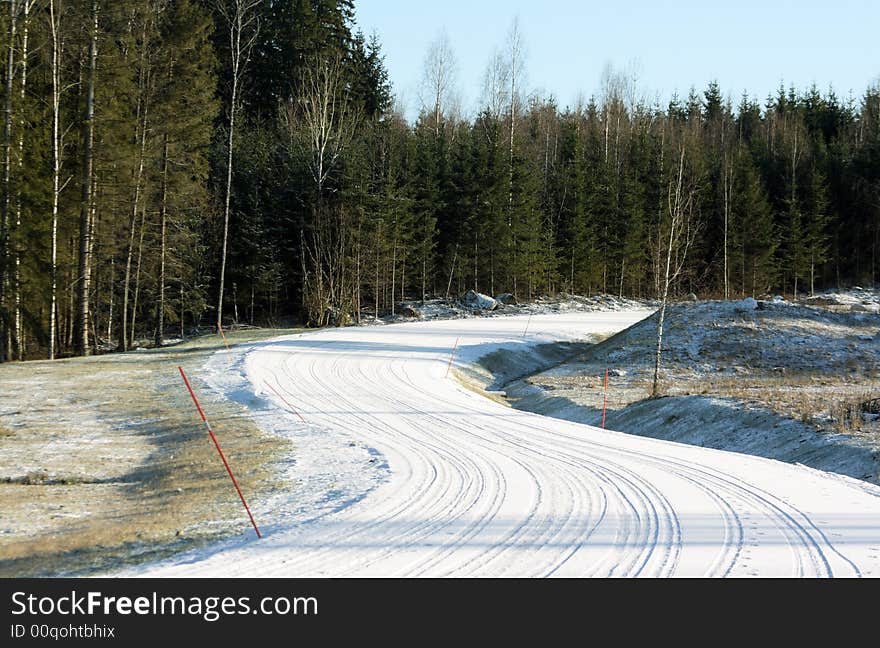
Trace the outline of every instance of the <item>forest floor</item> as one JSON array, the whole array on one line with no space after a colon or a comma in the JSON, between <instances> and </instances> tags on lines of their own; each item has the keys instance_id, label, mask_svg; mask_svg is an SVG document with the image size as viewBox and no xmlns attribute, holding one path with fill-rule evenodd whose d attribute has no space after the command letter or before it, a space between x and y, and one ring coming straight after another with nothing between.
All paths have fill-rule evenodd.
<instances>
[{"instance_id":1,"label":"forest floor","mask_svg":"<svg viewBox=\"0 0 880 648\"><path fill-rule=\"evenodd\" d=\"M207 358L224 347L218 335L209 335L166 348L72 359L3 364L0 368L0 492L4 507L0 522L0 577L89 574L123 563L151 560L243 531L249 523L177 371L178 364L185 368L246 494L258 496L278 487L277 473L292 450L290 441L261 432L242 404L226 399L206 387L200 373ZM272 329L228 332L231 343L276 336L291 330Z\"/></svg>"},{"instance_id":2,"label":"forest floor","mask_svg":"<svg viewBox=\"0 0 880 648\"><path fill-rule=\"evenodd\" d=\"M780 299L765 301L675 303L667 311L660 398L650 398L656 340L656 315L542 372L548 363L538 357L533 374L523 378L526 357L516 361L520 375L496 375L497 367L508 367L511 359L488 356L481 361L492 378L482 380L496 396L502 393L515 408L593 425L601 425L604 372L609 369L606 426L614 430L691 444L764 456L880 483L880 370L880 291L855 289L844 293L826 293L794 304Z\"/></svg>"}]
</instances>

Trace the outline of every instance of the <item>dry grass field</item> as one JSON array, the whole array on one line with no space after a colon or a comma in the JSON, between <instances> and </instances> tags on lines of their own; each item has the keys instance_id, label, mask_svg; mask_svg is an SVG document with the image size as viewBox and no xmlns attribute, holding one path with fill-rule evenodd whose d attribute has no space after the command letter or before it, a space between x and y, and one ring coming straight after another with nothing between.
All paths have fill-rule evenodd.
<instances>
[{"instance_id":1,"label":"dry grass field","mask_svg":"<svg viewBox=\"0 0 880 648\"><path fill-rule=\"evenodd\" d=\"M277 487L273 465L276 457L293 453L292 442L262 433L240 405L215 395L199 378L200 368L208 356L223 347L219 336L205 336L173 347L50 362L11 363L0 366L0 576L86 574L118 565L153 559L239 533L251 533L244 511L176 369L179 364L187 371L246 495L256 498ZM290 331L252 330L229 333L230 343L273 336Z\"/></svg>"}]
</instances>

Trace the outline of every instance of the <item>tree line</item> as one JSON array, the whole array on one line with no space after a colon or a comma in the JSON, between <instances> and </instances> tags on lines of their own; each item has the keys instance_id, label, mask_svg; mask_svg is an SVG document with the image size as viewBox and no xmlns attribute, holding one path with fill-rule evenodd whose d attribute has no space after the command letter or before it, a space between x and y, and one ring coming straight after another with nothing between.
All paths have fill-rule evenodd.
<instances>
[{"instance_id":1,"label":"tree line","mask_svg":"<svg viewBox=\"0 0 880 648\"><path fill-rule=\"evenodd\" d=\"M164 340L227 323L341 325L398 310L400 301L457 296L467 289L528 299L564 291L661 299L688 291L727 299L771 292L806 293L830 286L877 283L880 239L880 89L875 84L858 97L839 98L832 90L783 88L761 102L747 95L732 102L716 83L663 103L643 97L633 74L607 68L598 93L570 108L528 89L526 42L516 21L488 64L478 111L464 116L457 99L456 59L447 38L441 35L426 51L418 117L410 123L395 105L379 39L353 30L354 2L347 0L9 0L0 19L4 113L0 181L0 358L5 360L79 355Z\"/></svg>"}]
</instances>

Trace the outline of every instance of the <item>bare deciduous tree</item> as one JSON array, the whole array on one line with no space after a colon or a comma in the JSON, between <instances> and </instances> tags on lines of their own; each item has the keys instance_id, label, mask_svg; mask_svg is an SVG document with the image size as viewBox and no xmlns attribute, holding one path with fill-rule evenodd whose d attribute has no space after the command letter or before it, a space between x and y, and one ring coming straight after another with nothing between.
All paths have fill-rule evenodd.
<instances>
[{"instance_id":1,"label":"bare deciduous tree","mask_svg":"<svg viewBox=\"0 0 880 648\"><path fill-rule=\"evenodd\" d=\"M61 178L63 159L63 142L60 127L60 108L62 91L61 80L61 53L62 49L61 22L61 0L49 0L49 15L51 39L51 80L52 92L51 96L52 114L52 180L51 231L51 287L49 325L49 345L48 356L50 360L55 358L57 333L56 329L57 293L57 237L60 194L62 190Z\"/></svg>"},{"instance_id":2,"label":"bare deciduous tree","mask_svg":"<svg viewBox=\"0 0 880 648\"><path fill-rule=\"evenodd\" d=\"M519 21L518 17L514 19L508 34L505 48L506 66L506 78L509 88L507 95L510 123L509 128L509 148L511 193L512 190L514 141L518 111L522 106L522 88L524 84L526 48L519 26Z\"/></svg>"},{"instance_id":3,"label":"bare deciduous tree","mask_svg":"<svg viewBox=\"0 0 880 648\"><path fill-rule=\"evenodd\" d=\"M222 326L222 318L224 295L232 185L235 120L239 107L241 85L250 57L250 53L258 35L259 25L256 10L263 0L215 0L215 6L226 22L228 32L231 73L230 101L229 106L229 124L227 142L227 172L224 202L224 215L219 292L217 306L217 326Z\"/></svg>"},{"instance_id":4,"label":"bare deciduous tree","mask_svg":"<svg viewBox=\"0 0 880 648\"><path fill-rule=\"evenodd\" d=\"M309 164L319 202L322 198L325 182L338 163L342 154L353 138L360 117L349 104L349 94L342 79L341 62L338 58L332 61L318 61L305 72L301 95L297 104L310 148ZM283 112L289 131L295 132L297 128L296 106L289 102Z\"/></svg>"},{"instance_id":5,"label":"bare deciduous tree","mask_svg":"<svg viewBox=\"0 0 880 648\"><path fill-rule=\"evenodd\" d=\"M168 136L166 132L163 137L161 172L161 181L159 215L160 242L159 269L157 284L156 317L155 346L160 348L164 343L165 287L166 279L166 257L167 223L168 175L169 160L168 155Z\"/></svg>"},{"instance_id":6,"label":"bare deciduous tree","mask_svg":"<svg viewBox=\"0 0 880 648\"><path fill-rule=\"evenodd\" d=\"M725 300L730 299L729 242L729 237L731 210L731 201L734 188L734 172L733 155L729 150L729 143L726 134L726 121L722 125L722 146L723 150L722 169L723 219L723 287Z\"/></svg>"},{"instance_id":7,"label":"bare deciduous tree","mask_svg":"<svg viewBox=\"0 0 880 648\"><path fill-rule=\"evenodd\" d=\"M2 169L2 186L3 194L0 203L0 324L4 324L0 332L0 361L7 360L9 322L9 317L4 303L8 264L9 219L11 198L11 182L13 123L13 105L15 70L15 44L21 0L9 0L6 67L5 77L6 83L4 118Z\"/></svg>"},{"instance_id":8,"label":"bare deciduous tree","mask_svg":"<svg viewBox=\"0 0 880 648\"><path fill-rule=\"evenodd\" d=\"M36 0L22 0L22 28L20 66L21 70L19 90L20 104L18 120L18 132L17 181L14 188L15 198L15 230L17 235L14 242L14 265L12 286L14 306L13 310L15 353L15 357L21 362L24 358L24 335L21 304L22 300L21 287L21 250L20 233L22 222L22 211L23 205L21 191L21 187L24 176L24 150L26 125L25 112L25 102L27 87L27 75L28 71L30 11Z\"/></svg>"},{"instance_id":9,"label":"bare deciduous tree","mask_svg":"<svg viewBox=\"0 0 880 648\"><path fill-rule=\"evenodd\" d=\"M329 313L336 309L342 314L356 297L348 294L345 260L352 231L345 223L346 214L339 210L330 218L325 209L325 193L327 180L337 167L355 135L360 119L360 110L350 102L350 95L343 78L342 61L338 58L330 60L317 60L304 71L301 94L297 102L288 102L280 113L292 144L303 140L316 193L313 208L311 233L308 237L302 227L300 233L305 299L312 320L321 325L328 323Z\"/></svg>"},{"instance_id":10,"label":"bare deciduous tree","mask_svg":"<svg viewBox=\"0 0 880 648\"><path fill-rule=\"evenodd\" d=\"M508 68L504 56L501 51L495 50L484 74L483 84L482 105L486 108L493 119L500 120L509 103Z\"/></svg>"},{"instance_id":11,"label":"bare deciduous tree","mask_svg":"<svg viewBox=\"0 0 880 648\"><path fill-rule=\"evenodd\" d=\"M514 265L516 265L517 241L513 226L514 161L515 147L515 135L518 110L522 102L521 97L525 71L525 44L519 28L519 18L515 17L508 33L505 52L507 63L507 80L509 84L509 139L508 162L508 228L512 246ZM517 294L517 273L514 271L512 285L514 294Z\"/></svg>"},{"instance_id":12,"label":"bare deciduous tree","mask_svg":"<svg viewBox=\"0 0 880 648\"><path fill-rule=\"evenodd\" d=\"M797 175L798 167L804 152L803 142L805 138L802 124L797 121L784 131L783 138L788 147L789 167L788 187L790 192L788 199L789 222L789 233L788 250L790 267L793 277L793 297L797 299L798 289L798 281L804 260L802 257L804 245L801 237L802 233L801 214L798 198Z\"/></svg>"},{"instance_id":13,"label":"bare deciduous tree","mask_svg":"<svg viewBox=\"0 0 880 648\"><path fill-rule=\"evenodd\" d=\"M431 116L435 135L439 136L441 127L444 119L453 108L456 98L457 61L446 33L444 30L431 45L425 57L421 93L422 110Z\"/></svg>"},{"instance_id":14,"label":"bare deciduous tree","mask_svg":"<svg viewBox=\"0 0 880 648\"><path fill-rule=\"evenodd\" d=\"M75 352L81 355L88 355L90 350L88 342L90 313L89 306L92 254L94 180L93 157L94 140L95 82L97 65L98 23L99 8L97 0L92 0L90 5L89 44L85 73L86 95L83 123L83 143L82 196L80 209L79 258L77 285L77 306L73 344Z\"/></svg>"},{"instance_id":15,"label":"bare deciduous tree","mask_svg":"<svg viewBox=\"0 0 880 648\"><path fill-rule=\"evenodd\" d=\"M680 144L678 169L675 177L669 182L667 200L666 230L663 234L665 245L665 267L662 283L662 294L661 305L658 316L655 359L652 389L652 397L659 397L659 375L662 352L663 329L670 288L679 277L684 267L688 251L695 238L697 231L697 224L694 220L694 200L696 193L696 187L686 168L686 155L687 143L684 139Z\"/></svg>"},{"instance_id":16,"label":"bare deciduous tree","mask_svg":"<svg viewBox=\"0 0 880 648\"><path fill-rule=\"evenodd\" d=\"M123 302L121 311L122 321L119 342L119 349L125 352L134 338L134 328L135 314L133 309L129 329L129 299L132 267L139 211L142 199L151 102L154 88L154 79L150 48L151 33L155 27L152 14L143 17L138 58L137 93L135 116L134 141L137 148L137 160L134 166L134 173L130 220L129 234L123 282Z\"/></svg>"}]
</instances>

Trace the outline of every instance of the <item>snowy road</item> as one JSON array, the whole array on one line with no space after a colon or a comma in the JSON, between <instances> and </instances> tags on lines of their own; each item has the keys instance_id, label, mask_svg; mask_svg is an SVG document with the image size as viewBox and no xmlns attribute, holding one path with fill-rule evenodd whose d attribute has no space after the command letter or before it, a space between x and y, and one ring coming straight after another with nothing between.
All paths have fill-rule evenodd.
<instances>
[{"instance_id":1,"label":"snowy road","mask_svg":"<svg viewBox=\"0 0 880 648\"><path fill-rule=\"evenodd\" d=\"M470 360L501 344L522 345L526 317L501 317L336 329L280 339L249 348L243 367L254 390L275 403L277 416L294 418L278 397L261 387L268 381L312 423L345 433L382 453L389 466L388 478L359 501L310 523L277 529L265 538L162 563L139 572L151 576L755 576L880 576L880 488L835 475L759 458L631 436L510 409L461 386L446 370L451 349L459 336L458 362ZM648 315L644 312L599 312L533 316L529 325L529 340L572 339L589 333L617 331Z\"/></svg>"}]
</instances>

